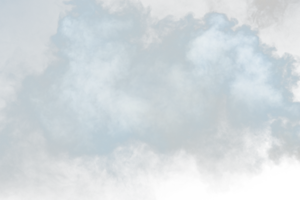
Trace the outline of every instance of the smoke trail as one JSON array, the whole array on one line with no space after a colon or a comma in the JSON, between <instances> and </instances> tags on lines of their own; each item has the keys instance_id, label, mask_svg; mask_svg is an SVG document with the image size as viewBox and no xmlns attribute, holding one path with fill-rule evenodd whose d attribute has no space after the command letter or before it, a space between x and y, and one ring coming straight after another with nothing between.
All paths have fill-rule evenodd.
<instances>
[{"instance_id":1,"label":"smoke trail","mask_svg":"<svg viewBox=\"0 0 300 200\"><path fill-rule=\"evenodd\" d=\"M261 43L256 33L246 26L236 26L237 22L223 14L213 13L207 14L201 21L190 15L178 21L167 18L154 22L147 11L139 5L128 4L125 9L112 13L93 2L77 0L70 3L74 9L60 20L57 32L51 39L53 55L57 58L42 74L37 74L25 78L14 102L8 103L4 110L6 119L1 121L0 164L0 188L6 198L19 198L15 191L30 191L24 199L30 199L47 194L48 199L57 199L56 191L63 200L74 196L79 199L89 194L90 199L102 197L106 199L120 198L129 199L155 199L152 193L147 191L151 184L151 180L157 180L166 173L175 174L185 167L192 171L190 176L199 176L194 167L204 170L223 173L255 169L269 159L276 160L286 156L299 157L299 103L293 102L291 90L296 84L298 79L294 72L295 61L291 55L276 57L272 55L273 49ZM112 195L112 190L120 190L120 196ZM36 191L34 195L28 194L32 191ZM68 188L62 191L59 187Z\"/></svg>"}]
</instances>

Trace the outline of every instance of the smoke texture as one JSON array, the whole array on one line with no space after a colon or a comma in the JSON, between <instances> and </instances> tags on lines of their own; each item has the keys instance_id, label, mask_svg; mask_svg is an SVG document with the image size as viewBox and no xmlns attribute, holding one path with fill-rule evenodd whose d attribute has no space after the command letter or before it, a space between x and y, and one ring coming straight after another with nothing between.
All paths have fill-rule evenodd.
<instances>
[{"instance_id":1,"label":"smoke texture","mask_svg":"<svg viewBox=\"0 0 300 200\"><path fill-rule=\"evenodd\" d=\"M283 35L282 30L286 30L287 10L298 5L300 1L241 1L235 9L231 8L232 1L199 1L199 13L178 12L172 15L165 15L167 8L155 10L155 2L150 8L147 1L118 1L72 0L64 2L56 1L56 6L63 10L58 18L58 10L49 21L49 29L40 29L40 37L33 37L30 31L22 36L0 35L1 38L10 38L11 44L5 43L3 49L9 49L0 58L2 70L0 112L0 197L4 199L96 199L159 199L157 192L167 182L177 178L183 181L187 177L201 187L224 188L227 180L242 176L259 176L266 164L277 166L286 160L300 161L300 105L295 94L298 88L299 76L298 72L299 60L298 54L282 53L289 47L292 53L298 50L288 45L279 49L262 41L271 29ZM175 1L186 9L194 3ZM14 42L24 37L24 42ZM58 21L56 32L53 24ZM3 6L10 2L2 0ZM5 28L13 25L3 23ZM27 38L32 38L33 47Z\"/></svg>"}]
</instances>

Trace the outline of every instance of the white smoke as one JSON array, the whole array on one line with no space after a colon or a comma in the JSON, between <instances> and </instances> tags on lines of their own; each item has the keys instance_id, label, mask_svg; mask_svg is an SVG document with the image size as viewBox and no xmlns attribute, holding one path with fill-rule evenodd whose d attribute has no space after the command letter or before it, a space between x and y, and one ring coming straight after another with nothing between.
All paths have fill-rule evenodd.
<instances>
[{"instance_id":1,"label":"white smoke","mask_svg":"<svg viewBox=\"0 0 300 200\"><path fill-rule=\"evenodd\" d=\"M283 155L299 157L299 130L300 104L292 101L293 96L290 90L296 86L299 77L293 73L296 61L293 56L287 54L280 58L273 55L274 49L261 44L256 32L247 26L237 26L238 22L233 19L229 20L224 14L209 13L201 21L196 19L190 14L178 21L169 16L159 21L152 19L149 11L136 4L126 3L121 10L110 13L93 0L78 0L73 2L74 9L60 20L57 34L53 36L51 41L52 49L57 49L57 60L49 64L47 71L41 76L28 76L24 82L24 88L20 95L21 101L26 104L40 123L49 142L49 148L56 148L69 152L71 156L95 154L105 155L118 143L133 135L165 152L183 149L195 157L200 172L209 176L218 177L224 173L236 174L245 173L255 173L259 171L265 157L259 151L269 141L274 141L269 151L269 158L278 163Z\"/></svg>"},{"instance_id":2,"label":"white smoke","mask_svg":"<svg viewBox=\"0 0 300 200\"><path fill-rule=\"evenodd\" d=\"M248 4L248 21L252 24L256 25L259 29L264 29L275 25L276 26L281 26L283 23L284 18L287 14L286 11L288 7L289 6L293 6L300 3L300 1L298 0L255 0L253 1L249 1Z\"/></svg>"}]
</instances>

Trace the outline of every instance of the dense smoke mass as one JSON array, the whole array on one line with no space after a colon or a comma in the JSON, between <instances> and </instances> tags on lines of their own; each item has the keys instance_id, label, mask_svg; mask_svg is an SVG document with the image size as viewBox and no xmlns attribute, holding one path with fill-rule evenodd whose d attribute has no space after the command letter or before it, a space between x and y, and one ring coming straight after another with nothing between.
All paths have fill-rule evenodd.
<instances>
[{"instance_id":1,"label":"dense smoke mass","mask_svg":"<svg viewBox=\"0 0 300 200\"><path fill-rule=\"evenodd\" d=\"M281 173L280 169L288 166L291 171L297 173L300 159L300 128L299 79L300 32L298 24L300 1L296 0L273 1L261 0L248 1L214 0L164 1L111 0L70 0L66 1L34 0L0 0L0 69L1 75L0 86L0 199L147 199L202 198L206 195L221 197L234 193L248 194L246 189L237 189L239 184L244 184L245 188L266 183L264 179L254 177L273 177ZM269 192L258 187L257 193ZM271 188L273 182L267 182ZM275 167L275 172L268 172Z\"/></svg>"}]
</instances>

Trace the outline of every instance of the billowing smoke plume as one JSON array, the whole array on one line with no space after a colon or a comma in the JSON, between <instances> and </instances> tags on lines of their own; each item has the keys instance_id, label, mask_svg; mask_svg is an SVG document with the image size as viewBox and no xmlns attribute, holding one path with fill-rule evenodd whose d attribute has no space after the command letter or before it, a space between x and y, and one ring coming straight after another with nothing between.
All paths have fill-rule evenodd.
<instances>
[{"instance_id":1,"label":"billowing smoke plume","mask_svg":"<svg viewBox=\"0 0 300 200\"><path fill-rule=\"evenodd\" d=\"M293 58L287 55L281 58L271 57L272 49L261 44L255 33L245 26L233 28L236 22L228 19L223 15L214 13L206 15L203 21L197 21L191 16L176 22L166 19L153 25L146 12L134 7L119 13L112 14L92 4L80 5L80 1L75 3L75 8L60 23L58 32L52 39L58 50L57 55L61 60L49 67L45 74L28 81L24 90L28 104L34 107L32 121L40 120L40 128L43 129L47 144L76 155L109 153L117 147L135 142L142 142L161 152L172 152L178 150L184 150L192 153L205 160L219 160L236 156L248 162L254 162L260 152L256 151L264 146L267 155L275 155L285 153L297 154L299 141L298 129L299 109L298 103L292 102L292 94L289 89L296 83L297 78L293 73ZM156 38L149 43L149 29L151 29Z\"/></svg>"},{"instance_id":2,"label":"billowing smoke plume","mask_svg":"<svg viewBox=\"0 0 300 200\"><path fill-rule=\"evenodd\" d=\"M59 23L58 31L52 38L52 49L57 59L47 69L43 74L29 77L25 80L15 102L10 104L6 111L8 120L5 122L1 139L3 143L2 168L13 174L18 173L18 168L10 168L11 163L18 163L18 167L26 168L27 159L33 159L31 155L37 156L40 163L45 153L55 160L55 155L67 155L77 159L86 156L109 156L118 148L144 145L160 155L168 155L179 152L185 152L196 157L199 166L209 169L235 170L245 167L256 167L267 158L277 159L284 155L299 157L299 128L300 110L299 103L293 102L291 88L296 85L298 78L294 73L294 61L292 56L274 57L272 53L273 49L261 43L255 32L246 26L236 26L237 22L223 14L213 13L208 14L201 20L188 16L176 22L167 18L157 22L152 21L146 10L137 5L129 5L123 10L113 13L109 12L91 1L77 1L70 3L75 7ZM7 180L11 177L2 176Z\"/></svg>"}]
</instances>

